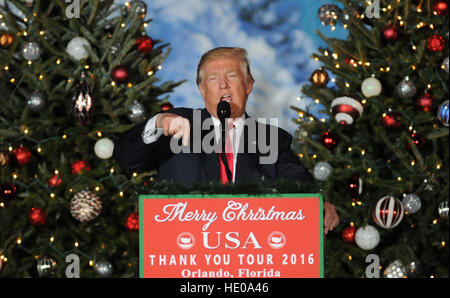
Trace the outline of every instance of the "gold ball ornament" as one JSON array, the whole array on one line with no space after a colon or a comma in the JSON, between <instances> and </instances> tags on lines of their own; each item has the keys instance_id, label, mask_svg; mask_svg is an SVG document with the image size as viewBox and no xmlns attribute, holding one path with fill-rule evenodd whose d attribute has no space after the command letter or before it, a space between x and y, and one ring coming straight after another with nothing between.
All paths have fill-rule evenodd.
<instances>
[{"instance_id":1,"label":"gold ball ornament","mask_svg":"<svg viewBox=\"0 0 450 298\"><path fill-rule=\"evenodd\" d=\"M12 34L8 33L1 33L0 36L0 45L1 47L6 49L7 48L12 44L14 40L14 36Z\"/></svg>"},{"instance_id":2,"label":"gold ball ornament","mask_svg":"<svg viewBox=\"0 0 450 298\"><path fill-rule=\"evenodd\" d=\"M0 152L0 166L6 166L9 162L9 154L5 152Z\"/></svg>"},{"instance_id":3,"label":"gold ball ornament","mask_svg":"<svg viewBox=\"0 0 450 298\"><path fill-rule=\"evenodd\" d=\"M317 87L325 87L327 84L329 80L329 76L327 72L321 68L315 71L314 71L311 77L311 82Z\"/></svg>"}]
</instances>

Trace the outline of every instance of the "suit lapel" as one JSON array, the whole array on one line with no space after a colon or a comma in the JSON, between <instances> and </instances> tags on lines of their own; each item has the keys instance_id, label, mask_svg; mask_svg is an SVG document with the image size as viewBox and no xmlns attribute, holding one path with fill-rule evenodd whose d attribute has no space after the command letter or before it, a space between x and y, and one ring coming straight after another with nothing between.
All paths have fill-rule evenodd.
<instances>
[{"instance_id":1,"label":"suit lapel","mask_svg":"<svg viewBox=\"0 0 450 298\"><path fill-rule=\"evenodd\" d=\"M244 124L244 128L240 139L239 150L240 153L238 154L237 159L235 178L235 182L247 182L251 180L252 174L255 169L257 156L256 153L249 153L255 151L250 149L256 149L256 135L249 135L248 126ZM246 112L245 118L249 118Z\"/></svg>"},{"instance_id":2,"label":"suit lapel","mask_svg":"<svg viewBox=\"0 0 450 298\"><path fill-rule=\"evenodd\" d=\"M216 182L220 181L220 165L219 158L218 154L214 153L208 154L204 153L202 149L201 157L205 171L206 176L208 181L212 181ZM211 118L211 116L205 107L201 112L201 121L202 125L206 119ZM201 140L208 134L214 131L214 127L212 126L206 130L202 130L202 135ZM212 146L215 139L212 139Z\"/></svg>"}]
</instances>

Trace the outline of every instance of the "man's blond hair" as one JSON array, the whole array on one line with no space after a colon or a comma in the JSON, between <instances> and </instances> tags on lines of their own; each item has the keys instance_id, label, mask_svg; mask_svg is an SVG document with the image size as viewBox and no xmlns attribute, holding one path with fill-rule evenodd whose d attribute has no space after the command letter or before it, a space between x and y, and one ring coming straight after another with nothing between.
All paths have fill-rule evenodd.
<instances>
[{"instance_id":1,"label":"man's blond hair","mask_svg":"<svg viewBox=\"0 0 450 298\"><path fill-rule=\"evenodd\" d=\"M240 64L246 80L254 82L254 79L250 71L249 61L248 57L247 52L244 48L234 47L219 47L212 49L205 53L201 58L197 68L197 84L201 83L203 79L203 67L206 63L217 59L230 57L237 58L240 62Z\"/></svg>"}]
</instances>

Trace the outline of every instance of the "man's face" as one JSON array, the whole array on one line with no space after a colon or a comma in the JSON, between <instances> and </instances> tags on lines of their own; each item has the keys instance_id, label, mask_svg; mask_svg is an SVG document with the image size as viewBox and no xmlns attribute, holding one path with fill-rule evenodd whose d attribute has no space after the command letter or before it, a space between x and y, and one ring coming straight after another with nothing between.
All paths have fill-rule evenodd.
<instances>
[{"instance_id":1,"label":"man's face","mask_svg":"<svg viewBox=\"0 0 450 298\"><path fill-rule=\"evenodd\" d=\"M217 117L217 104L223 100L230 102L231 112L231 118L237 118L242 116L245 112L247 98L252 90L253 84L251 81L247 81L241 67L239 60L231 57L226 57L224 58L220 58L207 62L203 67L203 76L202 80L198 85L203 98L205 101L206 108L211 115Z\"/></svg>"}]
</instances>

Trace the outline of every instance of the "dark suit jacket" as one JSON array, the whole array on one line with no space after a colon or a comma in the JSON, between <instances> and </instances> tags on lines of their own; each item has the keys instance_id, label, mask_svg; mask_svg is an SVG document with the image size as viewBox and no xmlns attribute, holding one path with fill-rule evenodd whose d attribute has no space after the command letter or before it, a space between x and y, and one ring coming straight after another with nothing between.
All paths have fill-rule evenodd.
<instances>
[{"instance_id":1,"label":"dark suit jacket","mask_svg":"<svg viewBox=\"0 0 450 298\"><path fill-rule=\"evenodd\" d=\"M142 134L146 124L146 121L135 126L121 135L114 148L114 158L124 171L128 173L148 171L157 167L157 180L170 180L188 187L197 183L220 182L220 176L219 153L213 153L187 153L173 154L170 148L171 137L162 135L158 140L150 144L145 144L142 139ZM284 129L272 127L278 135L278 158L274 164L260 164L259 158L270 153L263 154L258 150L249 150L249 144L258 144L258 134L249 134L245 125L241 137L240 146L244 146L244 152L238 154L236 166L235 183L243 183L259 181L264 176L270 180L281 178L292 180L300 180L313 183L314 179L305 167L300 163L299 159L290 149L292 138ZM190 152L193 152L193 109L185 108L173 108L169 112L187 118L191 124ZM258 123L257 129L266 129L266 145L270 141L270 132L269 125ZM211 117L206 109L201 109L201 122ZM210 130L202 130L201 140L215 128L211 127ZM179 143L181 144L181 137Z\"/></svg>"}]
</instances>

